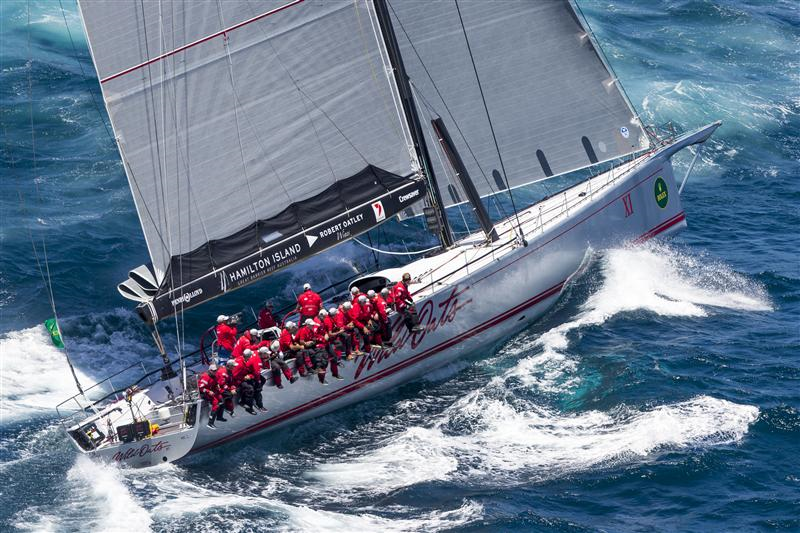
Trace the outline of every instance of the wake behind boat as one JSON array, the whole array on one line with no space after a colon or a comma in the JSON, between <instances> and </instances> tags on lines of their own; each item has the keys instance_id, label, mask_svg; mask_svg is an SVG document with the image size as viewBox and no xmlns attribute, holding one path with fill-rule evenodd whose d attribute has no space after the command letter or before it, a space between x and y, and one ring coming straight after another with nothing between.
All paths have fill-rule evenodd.
<instances>
[{"instance_id":1,"label":"wake behind boat","mask_svg":"<svg viewBox=\"0 0 800 533\"><path fill-rule=\"evenodd\" d=\"M250 435L312 418L380 393L518 332L545 314L593 251L669 234L687 225L679 196L689 172L678 187L670 160L679 150L705 142L720 123L671 139L658 139L644 130L581 17L570 2L443 3L425 4L376 1L309 3L295 2L170 3L168 10L114 2L81 2L81 10L107 106L153 262L135 269L118 290L139 303L139 313L150 326L165 365L158 376L94 403L89 389L66 402L80 407L64 424L79 451L137 467L166 462ZM336 367L342 378L323 387L311 378L278 389L268 368L262 372L264 411L233 410L236 416L216 425L207 393L198 382L207 365L170 361L158 331L159 321L251 283L371 229L398 214L411 217L421 212L442 248L401 268L367 273L350 283L363 291L389 288L408 272L418 327L408 327L408 311L399 307L387 316L392 340ZM513 189L591 166L596 175L523 209L516 209ZM444 208L468 205L481 230L455 240ZM494 223L483 198L508 194L513 210ZM234 209L217 194L220 189L244 192ZM93 390L113 389L113 377ZM263 334L277 338L281 328Z\"/></svg>"}]
</instances>

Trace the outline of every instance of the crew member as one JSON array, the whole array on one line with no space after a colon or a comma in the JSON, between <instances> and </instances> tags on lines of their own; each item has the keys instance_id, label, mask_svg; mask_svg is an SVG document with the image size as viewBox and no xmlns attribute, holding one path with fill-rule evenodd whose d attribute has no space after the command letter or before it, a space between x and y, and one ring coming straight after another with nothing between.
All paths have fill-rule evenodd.
<instances>
[{"instance_id":1,"label":"crew member","mask_svg":"<svg viewBox=\"0 0 800 533\"><path fill-rule=\"evenodd\" d=\"M248 373L245 359L243 354L239 357L229 359L227 363L229 372L231 375L233 383L237 388L244 380L244 376Z\"/></svg>"},{"instance_id":2,"label":"crew member","mask_svg":"<svg viewBox=\"0 0 800 533\"><path fill-rule=\"evenodd\" d=\"M236 387L233 381L232 372L228 369L232 369L235 365L235 360L229 359L225 365L219 366L216 372L216 379L219 392L222 398L224 407L232 418L235 416L234 411L234 404L233 399L236 394Z\"/></svg>"},{"instance_id":3,"label":"crew member","mask_svg":"<svg viewBox=\"0 0 800 533\"><path fill-rule=\"evenodd\" d=\"M393 299L391 295L391 292L389 288L384 287L381 291L380 294L382 298L385 302L388 309L394 309Z\"/></svg>"},{"instance_id":4,"label":"crew member","mask_svg":"<svg viewBox=\"0 0 800 533\"><path fill-rule=\"evenodd\" d=\"M343 351L347 360L353 360L352 350L353 352L353 338L351 333L348 329L348 321L347 314L334 307L330 307L329 314L333 321L334 328L333 330L342 346Z\"/></svg>"},{"instance_id":5,"label":"crew member","mask_svg":"<svg viewBox=\"0 0 800 533\"><path fill-rule=\"evenodd\" d=\"M317 315L323 303L320 295L313 291L309 283L305 283L303 287L303 293L298 297L297 304L297 310L300 315L300 321L303 322L308 319L314 319Z\"/></svg>"},{"instance_id":6,"label":"crew member","mask_svg":"<svg viewBox=\"0 0 800 533\"><path fill-rule=\"evenodd\" d=\"M316 323L312 320L307 320L305 326L310 329L313 342L314 342L312 359L317 373L318 378L321 384L326 384L325 378L328 364L331 360L326 349L326 345L327 335L322 326ZM331 370L334 377L339 380L344 379L339 376L338 365L334 360L331 365Z\"/></svg>"},{"instance_id":7,"label":"crew member","mask_svg":"<svg viewBox=\"0 0 800 533\"><path fill-rule=\"evenodd\" d=\"M344 351L343 346L340 350L341 343L338 335L338 331L333 318L327 310L320 310L320 316L321 326L324 328L327 335L327 341L326 348L330 356L335 360L337 365L341 363L341 355Z\"/></svg>"},{"instance_id":8,"label":"crew member","mask_svg":"<svg viewBox=\"0 0 800 533\"><path fill-rule=\"evenodd\" d=\"M292 384L298 379L295 375L294 377L291 369L283 358L283 354L280 349L280 342L276 340L271 343L269 354L269 363L275 385L280 389L283 388L281 376L281 372Z\"/></svg>"},{"instance_id":9,"label":"crew member","mask_svg":"<svg viewBox=\"0 0 800 533\"><path fill-rule=\"evenodd\" d=\"M343 317L344 324L346 324L345 328L347 332L351 337L354 348L352 355L357 356L363 355L364 352L361 351L363 336L362 330L363 326L357 319L357 313L351 302L347 301L341 305L340 313Z\"/></svg>"},{"instance_id":10,"label":"crew member","mask_svg":"<svg viewBox=\"0 0 800 533\"><path fill-rule=\"evenodd\" d=\"M351 295L351 302L353 306L357 305L358 299L361 294L363 294L358 287L354 286L353 286L350 291Z\"/></svg>"},{"instance_id":11,"label":"crew member","mask_svg":"<svg viewBox=\"0 0 800 533\"><path fill-rule=\"evenodd\" d=\"M207 424L209 428L216 429L214 424L215 420L226 421L223 415L224 406L221 403L222 397L219 390L216 377L217 369L217 365L212 363L208 368L208 370L201 375L198 381L198 389L201 397L209 402L210 410Z\"/></svg>"},{"instance_id":12,"label":"crew member","mask_svg":"<svg viewBox=\"0 0 800 533\"><path fill-rule=\"evenodd\" d=\"M368 296L376 312L380 328L381 344L387 346L391 346L391 328L390 321L388 317L388 312L387 305L383 297L370 290L368 292Z\"/></svg>"},{"instance_id":13,"label":"crew member","mask_svg":"<svg viewBox=\"0 0 800 533\"><path fill-rule=\"evenodd\" d=\"M246 349L252 349L252 344L256 344L258 341L258 330L254 329L247 331L237 340L232 352L232 356L236 358L240 357Z\"/></svg>"},{"instance_id":14,"label":"crew member","mask_svg":"<svg viewBox=\"0 0 800 533\"><path fill-rule=\"evenodd\" d=\"M287 321L283 330L279 338L280 349L284 355L295 359L295 367L301 376L306 376L304 375L314 367L307 352L305 351L303 343L297 341L296 336L298 329L295 323L291 321Z\"/></svg>"},{"instance_id":15,"label":"crew member","mask_svg":"<svg viewBox=\"0 0 800 533\"><path fill-rule=\"evenodd\" d=\"M357 319L356 325L362 330L364 338L364 344L362 348L365 352L369 352L372 344L378 344L374 336L378 329L374 316L375 313L372 305L365 294L359 295L357 305L353 306L353 311Z\"/></svg>"},{"instance_id":16,"label":"crew member","mask_svg":"<svg viewBox=\"0 0 800 533\"><path fill-rule=\"evenodd\" d=\"M247 373L243 378L243 380L240 386L239 403L249 414L253 415L257 414L254 408L255 390L253 376Z\"/></svg>"},{"instance_id":17,"label":"crew member","mask_svg":"<svg viewBox=\"0 0 800 533\"><path fill-rule=\"evenodd\" d=\"M260 311L258 317L258 329L264 329L278 326L273 314L273 306L271 302L267 300L264 306Z\"/></svg>"},{"instance_id":18,"label":"crew member","mask_svg":"<svg viewBox=\"0 0 800 533\"><path fill-rule=\"evenodd\" d=\"M236 341L236 336L238 332L236 326L230 323L231 318L225 315L219 315L217 318L217 325L215 329L217 344L218 355L223 358L228 358L230 357Z\"/></svg>"},{"instance_id":19,"label":"crew member","mask_svg":"<svg viewBox=\"0 0 800 533\"><path fill-rule=\"evenodd\" d=\"M392 297L394 301L395 308L400 315L403 316L404 322L409 331L413 333L421 330L422 328L419 324L419 322L413 300L408 288L411 281L411 275L408 273L404 273L401 280L394 287L392 291Z\"/></svg>"},{"instance_id":20,"label":"crew member","mask_svg":"<svg viewBox=\"0 0 800 533\"><path fill-rule=\"evenodd\" d=\"M266 381L261 374L262 365L261 354L253 352L253 351L249 349L245 350L246 366L249 374L253 375L254 398L257 409L263 412L267 411L263 404L263 398L262 393L263 385ZM268 348L260 348L266 352Z\"/></svg>"}]
</instances>

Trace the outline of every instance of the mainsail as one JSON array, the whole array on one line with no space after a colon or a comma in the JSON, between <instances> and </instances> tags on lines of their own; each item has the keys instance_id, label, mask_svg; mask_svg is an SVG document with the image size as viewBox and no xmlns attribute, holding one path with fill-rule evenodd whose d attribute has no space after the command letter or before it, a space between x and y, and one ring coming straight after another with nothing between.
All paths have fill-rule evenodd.
<instances>
[{"instance_id":1,"label":"mainsail","mask_svg":"<svg viewBox=\"0 0 800 533\"><path fill-rule=\"evenodd\" d=\"M152 322L241 286L367 230L425 197L425 187L402 110L370 1L341 0L321 2L250 0L120 2L116 0L81 0L80 6L92 53L152 261L151 267L135 269L119 291L140 303L145 319Z\"/></svg>"},{"instance_id":2,"label":"mainsail","mask_svg":"<svg viewBox=\"0 0 800 533\"><path fill-rule=\"evenodd\" d=\"M431 2L423 0L388 0L397 38L412 85L430 149L438 151L430 121L438 116L445 122L481 197L616 158L647 148L648 139L620 87L608 68L583 23L568 0L508 0L501 2L458 0ZM448 207L467 200L457 180L444 178L452 172L442 164L445 158L432 157L442 197Z\"/></svg>"}]
</instances>

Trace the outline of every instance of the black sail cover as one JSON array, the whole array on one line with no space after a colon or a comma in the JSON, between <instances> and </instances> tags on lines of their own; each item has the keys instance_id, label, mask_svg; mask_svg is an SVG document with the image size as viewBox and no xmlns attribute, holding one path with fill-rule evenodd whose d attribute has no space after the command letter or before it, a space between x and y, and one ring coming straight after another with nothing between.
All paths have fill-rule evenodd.
<instances>
[{"instance_id":1,"label":"black sail cover","mask_svg":"<svg viewBox=\"0 0 800 533\"><path fill-rule=\"evenodd\" d=\"M371 0L245 0L201 1L183 0L80 0L79 4L95 66L151 258L150 268L139 268L118 288L123 295L138 302L146 320L155 321L244 285L371 228L424 196L417 160Z\"/></svg>"}]
</instances>

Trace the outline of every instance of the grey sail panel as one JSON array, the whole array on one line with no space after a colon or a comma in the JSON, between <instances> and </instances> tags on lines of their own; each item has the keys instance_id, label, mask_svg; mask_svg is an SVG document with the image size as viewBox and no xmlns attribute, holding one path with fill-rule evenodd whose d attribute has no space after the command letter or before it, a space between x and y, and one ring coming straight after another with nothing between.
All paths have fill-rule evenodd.
<instances>
[{"instance_id":1,"label":"grey sail panel","mask_svg":"<svg viewBox=\"0 0 800 533\"><path fill-rule=\"evenodd\" d=\"M467 198L452 175L452 170L442 164L441 150L429 122L439 115L444 121L481 196L610 160L647 148L648 140L631 108L567 0L511 0L491 2L469 0L432 2L417 0L389 0L394 25L430 147L434 166L445 204L454 205ZM482 87L507 174L500 176L501 166L481 96Z\"/></svg>"},{"instance_id":2,"label":"grey sail panel","mask_svg":"<svg viewBox=\"0 0 800 533\"><path fill-rule=\"evenodd\" d=\"M416 164L409 152L406 127L394 106L394 90L385 72L380 41L375 37L370 3L349 1L293 2L289 0L121 2L113 0L82 0L80 7L108 110L118 141L158 282L178 286L192 280L166 278L173 260L202 248L207 251L209 263L220 269L235 259L220 247L208 245L234 238L239 249L257 249L266 245L258 231L244 231L281 213L288 206L309 198L373 165L399 177L414 174Z\"/></svg>"}]
</instances>

